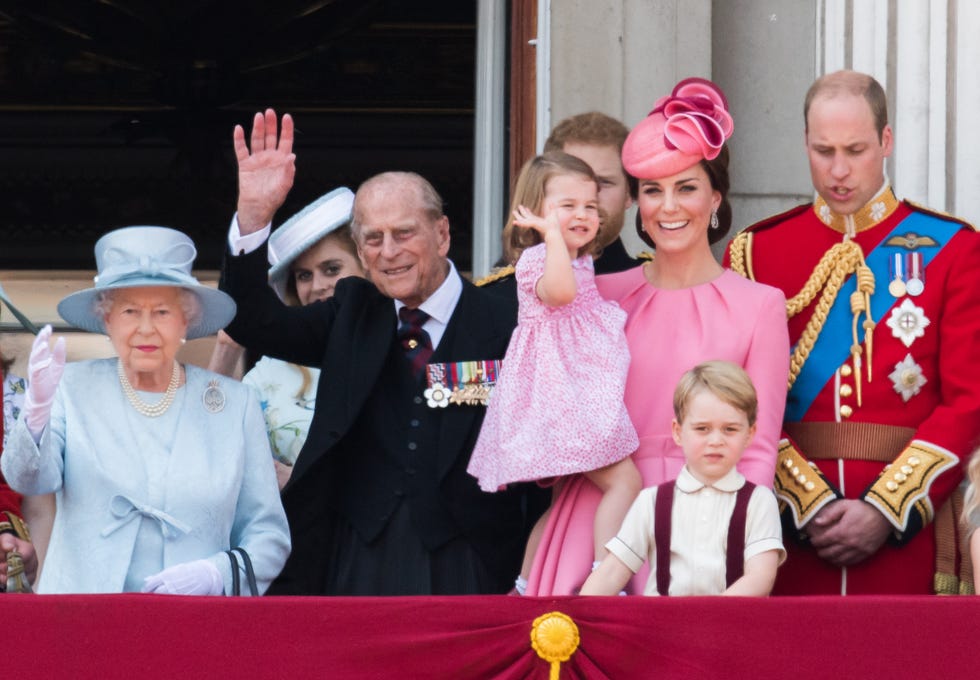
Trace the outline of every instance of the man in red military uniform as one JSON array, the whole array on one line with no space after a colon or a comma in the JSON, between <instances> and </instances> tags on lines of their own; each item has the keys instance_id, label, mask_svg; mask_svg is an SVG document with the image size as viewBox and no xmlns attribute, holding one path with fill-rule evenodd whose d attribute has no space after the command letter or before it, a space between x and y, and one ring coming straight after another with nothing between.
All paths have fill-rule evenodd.
<instances>
[{"instance_id":1,"label":"man in red military uniform","mask_svg":"<svg viewBox=\"0 0 980 680\"><path fill-rule=\"evenodd\" d=\"M755 280L781 288L786 294L792 349L789 392L775 485L783 510L789 556L777 579L775 594L955 593L970 586L960 583L953 496L980 431L980 323L975 301L980 285L980 238L970 225L896 199L884 172L884 159L892 152L893 136L887 123L886 97L879 83L865 74L843 71L823 76L812 85L805 100L806 145L816 200L748 228L731 243L725 259L733 269Z\"/></svg>"}]
</instances>

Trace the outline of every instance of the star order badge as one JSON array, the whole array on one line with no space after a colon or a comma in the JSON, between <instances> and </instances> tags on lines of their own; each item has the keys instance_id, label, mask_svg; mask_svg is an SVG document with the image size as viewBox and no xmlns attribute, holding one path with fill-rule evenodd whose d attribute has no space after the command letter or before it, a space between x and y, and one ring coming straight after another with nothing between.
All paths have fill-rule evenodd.
<instances>
[{"instance_id":1,"label":"star order badge","mask_svg":"<svg viewBox=\"0 0 980 680\"><path fill-rule=\"evenodd\" d=\"M221 388L217 379L214 379L209 382L207 387L202 396L204 408L210 413L218 413L222 411L226 402L225 394Z\"/></svg>"},{"instance_id":2,"label":"star order badge","mask_svg":"<svg viewBox=\"0 0 980 680\"><path fill-rule=\"evenodd\" d=\"M888 376L892 380L895 391L902 396L903 401L907 402L920 391L921 387L926 384L927 380L923 374L921 366L916 363L911 354L907 354L903 360L895 365L895 369Z\"/></svg>"},{"instance_id":3,"label":"star order badge","mask_svg":"<svg viewBox=\"0 0 980 680\"><path fill-rule=\"evenodd\" d=\"M892 330L892 335L900 340L906 347L910 347L916 339L924 336L925 330L930 324L930 320L925 316L924 309L915 305L910 299L905 299L900 306L893 308L890 317L886 323Z\"/></svg>"},{"instance_id":4,"label":"star order badge","mask_svg":"<svg viewBox=\"0 0 980 680\"><path fill-rule=\"evenodd\" d=\"M424 390L424 396L427 401L427 405L431 408L446 408L449 404L450 392L441 382L434 382L431 386Z\"/></svg>"}]
</instances>

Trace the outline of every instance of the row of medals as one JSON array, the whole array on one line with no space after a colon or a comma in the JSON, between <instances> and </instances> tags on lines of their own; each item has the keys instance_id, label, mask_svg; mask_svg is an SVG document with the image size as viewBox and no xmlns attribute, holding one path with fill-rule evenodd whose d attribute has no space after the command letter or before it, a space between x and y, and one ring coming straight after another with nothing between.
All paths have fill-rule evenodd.
<instances>
[{"instance_id":1,"label":"row of medals","mask_svg":"<svg viewBox=\"0 0 980 680\"><path fill-rule=\"evenodd\" d=\"M896 299L906 295L913 296L920 296L924 290L924 273L921 253L896 253L891 256L889 261L892 278L888 286L888 293ZM910 272L909 278L905 277L905 272Z\"/></svg>"}]
</instances>

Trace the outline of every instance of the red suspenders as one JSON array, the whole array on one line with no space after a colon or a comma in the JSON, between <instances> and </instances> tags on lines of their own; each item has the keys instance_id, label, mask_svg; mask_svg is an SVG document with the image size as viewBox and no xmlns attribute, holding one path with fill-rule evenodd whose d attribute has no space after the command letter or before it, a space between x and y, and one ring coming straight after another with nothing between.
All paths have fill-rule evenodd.
<instances>
[{"instance_id":1,"label":"red suspenders","mask_svg":"<svg viewBox=\"0 0 980 680\"><path fill-rule=\"evenodd\" d=\"M657 588L659 594L664 596L668 594L670 579L670 559L671 519L675 484L674 480L658 485L655 503L655 531ZM726 556L726 585L730 586L743 575L744 561L745 531L747 507L755 485L747 480L744 486L737 491L735 505L729 521Z\"/></svg>"}]
</instances>

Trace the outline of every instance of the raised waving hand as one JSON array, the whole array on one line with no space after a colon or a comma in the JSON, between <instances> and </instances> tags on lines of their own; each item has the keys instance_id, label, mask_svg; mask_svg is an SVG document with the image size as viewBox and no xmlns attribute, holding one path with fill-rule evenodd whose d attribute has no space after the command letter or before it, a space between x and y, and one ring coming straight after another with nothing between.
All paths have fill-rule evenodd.
<instances>
[{"instance_id":1,"label":"raised waving hand","mask_svg":"<svg viewBox=\"0 0 980 680\"><path fill-rule=\"evenodd\" d=\"M281 133L279 129L277 115L271 108L262 113L255 113L249 142L246 143L245 131L241 125L236 125L233 134L234 148L238 164L239 197L237 210L240 233L244 235L258 231L270 222L292 188L295 174L295 155L292 150L294 138L294 127L292 118L288 113L282 116Z\"/></svg>"}]
</instances>

